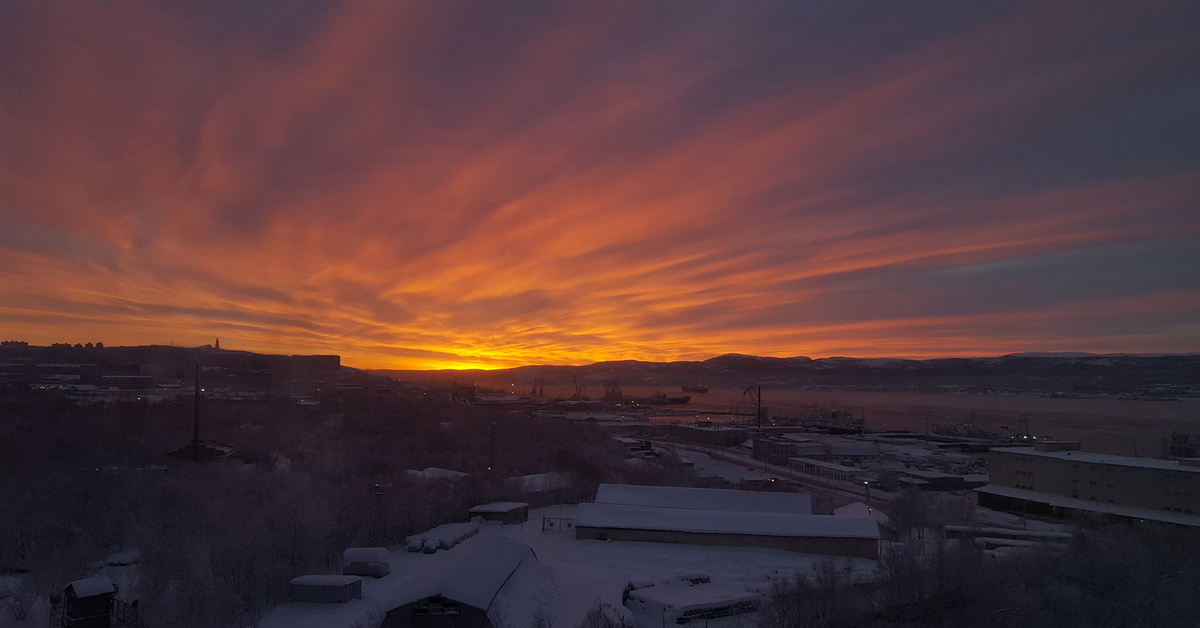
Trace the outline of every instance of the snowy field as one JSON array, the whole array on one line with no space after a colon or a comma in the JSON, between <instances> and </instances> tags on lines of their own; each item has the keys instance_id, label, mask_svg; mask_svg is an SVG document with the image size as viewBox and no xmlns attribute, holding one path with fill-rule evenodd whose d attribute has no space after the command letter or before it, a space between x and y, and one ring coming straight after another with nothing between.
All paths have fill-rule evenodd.
<instances>
[{"instance_id":1,"label":"snowy field","mask_svg":"<svg viewBox=\"0 0 1200 628\"><path fill-rule=\"evenodd\" d=\"M541 607L556 628L572 628L582 621L588 610L600 605L627 625L651 628L674 622L652 603L635 603L628 609L621 605L621 594L627 582L661 587L660 596L681 605L691 601L701 602L746 591L765 589L770 578L807 570L824 557L763 548L739 548L629 542L575 540L572 529L542 531L542 517L573 519L576 507L570 504L532 510L527 524L504 526L483 526L478 536L464 543L485 542L489 535L501 534L530 546L551 577L538 591L523 591L523 595ZM429 554L413 553L398 549L391 552L391 574L381 579L363 578L363 599L343 604L289 604L269 610L260 625L264 628L300 628L373 626L372 620L381 617L387 599L406 583L427 573L458 549ZM874 569L874 560L836 558L853 571L868 572ZM709 627L749 625L749 616L708 620ZM505 618L515 626L526 623L521 615L531 615L536 608L526 608ZM679 577L707 575L712 583L692 585Z\"/></svg>"}]
</instances>

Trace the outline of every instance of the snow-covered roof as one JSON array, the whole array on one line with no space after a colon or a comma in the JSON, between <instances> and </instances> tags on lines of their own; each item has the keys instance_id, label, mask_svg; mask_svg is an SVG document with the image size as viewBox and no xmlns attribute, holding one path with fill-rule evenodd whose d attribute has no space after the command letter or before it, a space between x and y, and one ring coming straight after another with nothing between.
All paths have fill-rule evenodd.
<instances>
[{"instance_id":1,"label":"snow-covered roof","mask_svg":"<svg viewBox=\"0 0 1200 628\"><path fill-rule=\"evenodd\" d=\"M1081 511L1115 515L1125 517L1200 527L1200 515L1169 512L1074 498L1028 490L1012 488L993 484L973 489L977 492L1003 497L1028 501Z\"/></svg>"},{"instance_id":2,"label":"snow-covered roof","mask_svg":"<svg viewBox=\"0 0 1200 628\"><path fill-rule=\"evenodd\" d=\"M502 617L504 621L494 623L511 626L537 626L537 612L548 613L557 593L554 577L548 569L539 562L532 550L523 559L507 580L502 585L492 601L489 617Z\"/></svg>"},{"instance_id":3,"label":"snow-covered roof","mask_svg":"<svg viewBox=\"0 0 1200 628\"><path fill-rule=\"evenodd\" d=\"M1090 464L1102 464L1168 470L1200 474L1200 467L1180 464L1177 460L1169 460L1123 456L1075 450L1071 451L1040 451L1032 447L992 449L992 454L996 453L1035 456L1053 458Z\"/></svg>"},{"instance_id":4,"label":"snow-covered roof","mask_svg":"<svg viewBox=\"0 0 1200 628\"><path fill-rule=\"evenodd\" d=\"M962 476L934 470L920 469L906 469L903 474L928 481L935 480L943 480L953 478L957 478L962 479Z\"/></svg>"},{"instance_id":5,"label":"snow-covered roof","mask_svg":"<svg viewBox=\"0 0 1200 628\"><path fill-rule=\"evenodd\" d=\"M845 473L852 475L863 474L864 470L856 467L850 467L838 464L800 456L788 458L788 462L799 462L811 465L817 467Z\"/></svg>"},{"instance_id":6,"label":"snow-covered roof","mask_svg":"<svg viewBox=\"0 0 1200 628\"><path fill-rule=\"evenodd\" d=\"M837 442L829 443L829 447L830 455L837 456L876 455L880 455L880 447L878 443L864 442L855 442L843 441Z\"/></svg>"},{"instance_id":7,"label":"snow-covered roof","mask_svg":"<svg viewBox=\"0 0 1200 628\"><path fill-rule=\"evenodd\" d=\"M869 517L874 519L881 525L890 525L890 520L885 513L862 502L853 502L833 510L833 515L841 517Z\"/></svg>"},{"instance_id":8,"label":"snow-covered roof","mask_svg":"<svg viewBox=\"0 0 1200 628\"><path fill-rule=\"evenodd\" d=\"M361 577L352 575L324 575L319 574L315 575L305 575L294 578L289 582L295 585L328 587L335 586L343 586L362 580Z\"/></svg>"},{"instance_id":9,"label":"snow-covered roof","mask_svg":"<svg viewBox=\"0 0 1200 628\"><path fill-rule=\"evenodd\" d=\"M107 577L99 576L73 581L66 586L71 589L76 597L83 598L106 594L112 594L116 593L116 588L113 584Z\"/></svg>"},{"instance_id":10,"label":"snow-covered roof","mask_svg":"<svg viewBox=\"0 0 1200 628\"><path fill-rule=\"evenodd\" d=\"M388 598L386 608L393 609L415 601L438 595L480 609L488 609L493 599L525 558L532 555L532 549L527 545L503 536L494 534L470 539L462 543L449 553L450 558L419 578L408 582Z\"/></svg>"},{"instance_id":11,"label":"snow-covered roof","mask_svg":"<svg viewBox=\"0 0 1200 628\"><path fill-rule=\"evenodd\" d=\"M714 533L801 537L879 538L878 527L874 519L825 515L740 511L723 511L596 503L579 505L575 521L576 527L659 530L699 533Z\"/></svg>"},{"instance_id":12,"label":"snow-covered roof","mask_svg":"<svg viewBox=\"0 0 1200 628\"><path fill-rule=\"evenodd\" d=\"M718 511L806 514L812 514L810 497L806 494L794 493L747 491L728 489L644 486L609 484L600 484L595 503Z\"/></svg>"},{"instance_id":13,"label":"snow-covered roof","mask_svg":"<svg viewBox=\"0 0 1200 628\"><path fill-rule=\"evenodd\" d=\"M505 513L522 508L527 508L530 504L522 502L493 502L486 504L478 505L470 509L469 513L473 514L478 513Z\"/></svg>"}]
</instances>

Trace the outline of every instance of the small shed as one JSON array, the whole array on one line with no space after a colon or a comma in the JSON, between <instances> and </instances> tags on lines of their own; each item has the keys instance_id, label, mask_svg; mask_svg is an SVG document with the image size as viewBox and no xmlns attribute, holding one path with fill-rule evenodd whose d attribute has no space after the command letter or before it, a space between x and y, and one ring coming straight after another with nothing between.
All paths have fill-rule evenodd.
<instances>
[{"instance_id":1,"label":"small shed","mask_svg":"<svg viewBox=\"0 0 1200 628\"><path fill-rule=\"evenodd\" d=\"M347 548L343 555L343 565L342 570L344 575L362 576L378 578L385 576L390 572L389 556L386 548L380 547Z\"/></svg>"},{"instance_id":2,"label":"small shed","mask_svg":"<svg viewBox=\"0 0 1200 628\"><path fill-rule=\"evenodd\" d=\"M473 507L468 511L472 517L478 516L487 521L496 521L506 524L522 523L528 520L528 503L516 502L494 502Z\"/></svg>"},{"instance_id":3,"label":"small shed","mask_svg":"<svg viewBox=\"0 0 1200 628\"><path fill-rule=\"evenodd\" d=\"M297 577L290 581L288 589L291 602L328 603L342 603L362 597L361 587L362 577L351 575L308 575Z\"/></svg>"},{"instance_id":4,"label":"small shed","mask_svg":"<svg viewBox=\"0 0 1200 628\"><path fill-rule=\"evenodd\" d=\"M67 628L108 628L111 624L112 607L117 588L108 578L100 576L70 582L64 589L64 608L62 625Z\"/></svg>"}]
</instances>

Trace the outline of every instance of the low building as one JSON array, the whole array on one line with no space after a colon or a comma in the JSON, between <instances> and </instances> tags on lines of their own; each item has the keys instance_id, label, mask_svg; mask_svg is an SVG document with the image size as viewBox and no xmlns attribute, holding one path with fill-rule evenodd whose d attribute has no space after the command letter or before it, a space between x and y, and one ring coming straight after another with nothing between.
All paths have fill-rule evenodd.
<instances>
[{"instance_id":1,"label":"low building","mask_svg":"<svg viewBox=\"0 0 1200 628\"><path fill-rule=\"evenodd\" d=\"M506 524L512 524L523 523L528 520L528 514L529 504L522 502L494 502L487 504L479 505L469 509L469 513L472 517L479 516L485 521L494 521Z\"/></svg>"},{"instance_id":2,"label":"low building","mask_svg":"<svg viewBox=\"0 0 1200 628\"><path fill-rule=\"evenodd\" d=\"M736 447L747 440L749 433L746 429L721 426L700 426L671 423L662 424L663 435L668 439L720 447Z\"/></svg>"},{"instance_id":3,"label":"low building","mask_svg":"<svg viewBox=\"0 0 1200 628\"><path fill-rule=\"evenodd\" d=\"M378 578L385 576L390 572L389 554L386 548L380 547L362 547L360 548L348 548L343 554L343 562L342 569L344 575L364 576Z\"/></svg>"},{"instance_id":4,"label":"low building","mask_svg":"<svg viewBox=\"0 0 1200 628\"><path fill-rule=\"evenodd\" d=\"M848 460L859 461L878 460L881 456L881 448L878 442L839 438L829 438L819 439L791 434L753 439L753 457L771 464L786 465L789 459L798 457L827 462Z\"/></svg>"},{"instance_id":5,"label":"low building","mask_svg":"<svg viewBox=\"0 0 1200 628\"><path fill-rule=\"evenodd\" d=\"M868 518L837 517L813 515L809 496L804 494L679 487L667 487L602 484L598 490L595 503L579 505L575 521L576 539L639 541L712 545L766 547L808 553L877 558L879 531L874 521Z\"/></svg>"},{"instance_id":6,"label":"low building","mask_svg":"<svg viewBox=\"0 0 1200 628\"><path fill-rule=\"evenodd\" d=\"M844 466L839 464L801 457L788 459L789 467L795 471L832 480L848 482L861 482L866 475L864 469Z\"/></svg>"},{"instance_id":7,"label":"low building","mask_svg":"<svg viewBox=\"0 0 1200 628\"><path fill-rule=\"evenodd\" d=\"M701 510L744 512L770 512L800 514L812 514L811 499L806 493L769 493L729 489L646 486L614 484L601 484L597 491L595 503Z\"/></svg>"},{"instance_id":8,"label":"low building","mask_svg":"<svg viewBox=\"0 0 1200 628\"><path fill-rule=\"evenodd\" d=\"M954 491L975 488L983 485L987 482L979 480L977 476L968 476L921 469L905 469L899 478L899 483L903 486L910 486L931 491Z\"/></svg>"},{"instance_id":9,"label":"low building","mask_svg":"<svg viewBox=\"0 0 1200 628\"><path fill-rule=\"evenodd\" d=\"M753 438L752 458L776 465L786 465L787 459L796 456L797 444L795 440L782 437L773 437L769 438Z\"/></svg>"},{"instance_id":10,"label":"low building","mask_svg":"<svg viewBox=\"0 0 1200 628\"><path fill-rule=\"evenodd\" d=\"M65 627L78 628L108 628L111 624L112 609L117 587L106 577L99 576L70 582L64 589L63 611L61 617L61 625Z\"/></svg>"},{"instance_id":11,"label":"low building","mask_svg":"<svg viewBox=\"0 0 1200 628\"><path fill-rule=\"evenodd\" d=\"M391 595L385 606L388 610L379 628L491 628L500 617L516 622L526 618L536 605L528 596L529 591L545 589L548 578L530 547L501 535L489 535L461 545L451 553L451 558L428 573L407 583Z\"/></svg>"},{"instance_id":12,"label":"low building","mask_svg":"<svg viewBox=\"0 0 1200 628\"><path fill-rule=\"evenodd\" d=\"M288 591L291 602L320 603L345 603L362 597L362 581L361 577L350 575L307 575L294 578L289 583Z\"/></svg>"},{"instance_id":13,"label":"low building","mask_svg":"<svg viewBox=\"0 0 1200 628\"><path fill-rule=\"evenodd\" d=\"M872 518L785 513L719 511L596 503L579 505L575 521L576 539L653 542L744 547L765 547L807 553L857 557L874 559L878 557L880 533L876 522Z\"/></svg>"}]
</instances>

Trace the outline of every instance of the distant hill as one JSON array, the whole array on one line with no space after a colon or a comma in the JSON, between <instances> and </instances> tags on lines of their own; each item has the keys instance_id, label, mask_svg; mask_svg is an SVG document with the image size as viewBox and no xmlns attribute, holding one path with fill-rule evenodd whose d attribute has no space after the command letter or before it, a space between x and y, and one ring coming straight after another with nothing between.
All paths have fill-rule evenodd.
<instances>
[{"instance_id":1,"label":"distant hill","mask_svg":"<svg viewBox=\"0 0 1200 628\"><path fill-rule=\"evenodd\" d=\"M1086 396L1108 395L1151 398L1200 398L1200 355L1053 354L1027 353L985 358L945 358L924 360L836 357L816 359L801 357L780 358L727 354L702 361L653 362L631 361L602 362L583 366L528 366L496 371L404 371L372 370L374 374L412 381L456 379L461 382L492 382L509 381L526 386L537 380L560 385L578 379L592 390L615 378L623 385L671 388L702 383L719 388L734 388L758 384L777 389L911 391L924 392L1045 394L1049 395Z\"/></svg>"}]
</instances>

